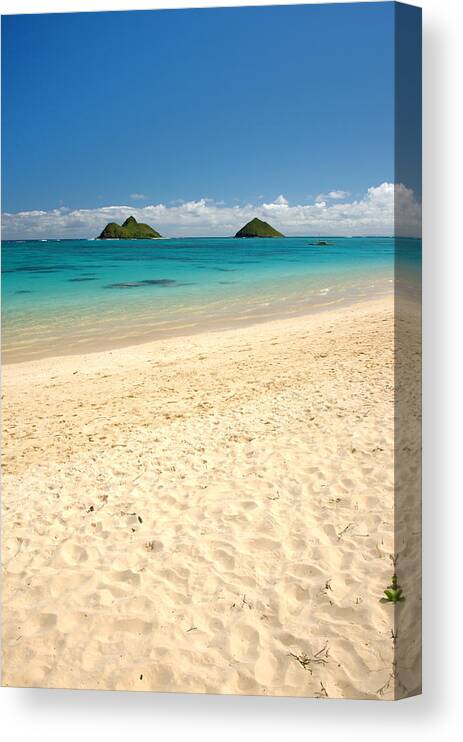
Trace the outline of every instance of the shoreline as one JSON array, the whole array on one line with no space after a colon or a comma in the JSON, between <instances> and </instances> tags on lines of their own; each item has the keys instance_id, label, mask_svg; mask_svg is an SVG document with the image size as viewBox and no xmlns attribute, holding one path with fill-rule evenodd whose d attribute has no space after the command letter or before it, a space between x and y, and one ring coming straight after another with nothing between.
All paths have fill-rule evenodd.
<instances>
[{"instance_id":1,"label":"shoreline","mask_svg":"<svg viewBox=\"0 0 463 742\"><path fill-rule=\"evenodd\" d=\"M2 349L2 367L17 366L23 363L32 363L47 359L56 359L84 355L90 355L132 348L137 348L142 345L167 341L171 339L193 337L204 334L214 334L237 330L244 330L249 327L264 325L270 322L278 322L337 311L375 301L381 301L393 296L393 289L380 295L374 294L366 296L362 299L357 296L318 303L308 304L298 309L291 307L283 317L272 313L267 315L255 313L251 316L241 317L237 315L231 315L227 318L221 317L215 321L211 319L202 320L200 326L190 326L186 329L184 324L180 324L176 327L170 327L165 331L169 334L163 335L159 327L154 330L159 335L134 341L131 337L116 343L115 339L106 347L89 348L81 352L56 352L51 349L38 358L3 360L4 353L12 353ZM101 346L101 338L97 341Z\"/></svg>"},{"instance_id":2,"label":"shoreline","mask_svg":"<svg viewBox=\"0 0 463 742\"><path fill-rule=\"evenodd\" d=\"M200 340L201 336L208 337L215 337L225 334L242 333L253 329L274 326L276 330L284 323L290 324L297 321L302 321L306 318L315 318L340 312L353 311L362 308L368 309L368 305L379 306L393 300L394 296L393 291L388 295L374 298L368 297L363 300L343 303L317 305L312 312L305 309L299 313L284 317L275 317L265 318L259 321L250 321L236 327L202 327L192 332L191 331L175 333L166 337L159 337L139 342L113 346L106 348L74 353L62 353L54 355L45 355L36 359L2 362L3 375L8 374L9 369L15 369L15 374L22 367L45 364L51 364L55 362L60 365L64 362L72 363L73 359L82 359L86 364L91 361L108 360L108 356L115 354L124 355L143 352L143 348L149 353L161 344L174 345L181 341Z\"/></svg>"}]
</instances>

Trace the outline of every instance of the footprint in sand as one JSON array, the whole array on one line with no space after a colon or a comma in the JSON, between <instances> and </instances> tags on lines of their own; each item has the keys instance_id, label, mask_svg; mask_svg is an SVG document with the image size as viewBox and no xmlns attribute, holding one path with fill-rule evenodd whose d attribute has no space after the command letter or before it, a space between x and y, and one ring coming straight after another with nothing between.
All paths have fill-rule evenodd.
<instances>
[{"instance_id":1,"label":"footprint in sand","mask_svg":"<svg viewBox=\"0 0 463 742\"><path fill-rule=\"evenodd\" d=\"M274 685L277 678L284 676L285 666L288 663L280 660L272 652L264 651L259 656L254 667L254 673L256 681L261 684L266 686L270 686Z\"/></svg>"},{"instance_id":2,"label":"footprint in sand","mask_svg":"<svg viewBox=\"0 0 463 742\"><path fill-rule=\"evenodd\" d=\"M153 630L153 622L147 622L137 618L127 618L114 622L113 627L115 632L125 632L140 635L144 635L151 634Z\"/></svg>"},{"instance_id":3,"label":"footprint in sand","mask_svg":"<svg viewBox=\"0 0 463 742\"><path fill-rule=\"evenodd\" d=\"M246 624L232 626L230 640L230 647L232 656L236 659L242 661L253 661L257 659L260 645L260 637L258 631L251 626Z\"/></svg>"},{"instance_id":4,"label":"footprint in sand","mask_svg":"<svg viewBox=\"0 0 463 742\"><path fill-rule=\"evenodd\" d=\"M234 568L235 564L235 559L222 549L216 549L213 554L213 559L214 563L219 563L225 568L230 570Z\"/></svg>"},{"instance_id":5,"label":"footprint in sand","mask_svg":"<svg viewBox=\"0 0 463 742\"><path fill-rule=\"evenodd\" d=\"M68 565L72 566L78 564L85 562L88 558L88 554L86 549L82 547L77 544L71 542L67 542L60 548L58 553L58 557Z\"/></svg>"},{"instance_id":6,"label":"footprint in sand","mask_svg":"<svg viewBox=\"0 0 463 742\"><path fill-rule=\"evenodd\" d=\"M22 636L31 636L45 631L49 631L54 628L57 622L57 618L56 614L48 613L42 613L44 614L35 615L25 623L21 630Z\"/></svg>"}]
</instances>

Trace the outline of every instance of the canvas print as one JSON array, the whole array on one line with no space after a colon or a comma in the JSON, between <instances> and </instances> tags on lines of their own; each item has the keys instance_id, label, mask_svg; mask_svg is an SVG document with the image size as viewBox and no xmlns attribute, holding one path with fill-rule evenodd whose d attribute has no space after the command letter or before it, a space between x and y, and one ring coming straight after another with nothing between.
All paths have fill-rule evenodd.
<instances>
[{"instance_id":1,"label":"canvas print","mask_svg":"<svg viewBox=\"0 0 463 742\"><path fill-rule=\"evenodd\" d=\"M3 371L2 612L2 684L8 686L391 700L417 695L421 688L420 444L421 290L421 16L419 8L391 2L22 15L2 17L2 361Z\"/></svg>"}]
</instances>

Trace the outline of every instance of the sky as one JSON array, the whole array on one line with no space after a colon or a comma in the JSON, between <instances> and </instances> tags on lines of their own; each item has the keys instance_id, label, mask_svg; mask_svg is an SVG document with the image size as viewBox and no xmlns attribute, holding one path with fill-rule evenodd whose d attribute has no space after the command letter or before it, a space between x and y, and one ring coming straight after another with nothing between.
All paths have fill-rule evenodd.
<instances>
[{"instance_id":1,"label":"sky","mask_svg":"<svg viewBox=\"0 0 463 742\"><path fill-rule=\"evenodd\" d=\"M2 18L3 113L2 134L2 220L5 238L95 236L112 216L116 222L131 213L167 234L229 234L255 215L272 217L289 233L390 233L394 191L394 3L356 3L352 4L12 16ZM420 190L412 157L404 192L415 213Z\"/></svg>"}]
</instances>

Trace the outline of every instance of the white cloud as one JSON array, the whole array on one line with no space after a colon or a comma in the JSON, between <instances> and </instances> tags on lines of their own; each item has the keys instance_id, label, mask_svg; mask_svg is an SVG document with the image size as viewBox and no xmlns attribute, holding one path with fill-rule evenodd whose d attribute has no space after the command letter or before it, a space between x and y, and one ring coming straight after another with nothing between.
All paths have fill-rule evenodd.
<instances>
[{"instance_id":1,"label":"white cloud","mask_svg":"<svg viewBox=\"0 0 463 742\"><path fill-rule=\"evenodd\" d=\"M390 235L394 233L394 215L400 226L400 235L420 235L421 205L417 202L413 191L400 184L383 183L379 186L371 187L362 198L344 203L323 200L308 204L290 204L282 194L274 201L269 203L228 205L205 198L197 200L166 205L162 203L144 206L114 205L91 209L67 209L62 207L48 211L38 210L2 214L3 239L95 237L109 221L121 223L131 214L138 220L150 224L166 236L210 236L232 235L249 220L256 216L270 223L286 235L363 235L367 234Z\"/></svg>"},{"instance_id":2,"label":"white cloud","mask_svg":"<svg viewBox=\"0 0 463 742\"><path fill-rule=\"evenodd\" d=\"M350 195L350 191L338 190L333 190L327 193L321 193L315 198L316 202L330 200L341 200L345 199Z\"/></svg>"},{"instance_id":3,"label":"white cloud","mask_svg":"<svg viewBox=\"0 0 463 742\"><path fill-rule=\"evenodd\" d=\"M129 195L132 200L146 200L147 196L145 194L141 193L133 193Z\"/></svg>"}]
</instances>

